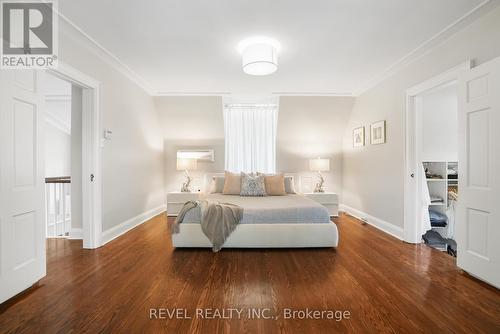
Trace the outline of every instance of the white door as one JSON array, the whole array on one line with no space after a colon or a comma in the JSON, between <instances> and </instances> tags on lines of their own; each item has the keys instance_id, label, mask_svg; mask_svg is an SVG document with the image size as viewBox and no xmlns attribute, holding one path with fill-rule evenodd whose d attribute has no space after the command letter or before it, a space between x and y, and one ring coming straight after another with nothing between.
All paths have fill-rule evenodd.
<instances>
[{"instance_id":1,"label":"white door","mask_svg":"<svg viewBox=\"0 0 500 334\"><path fill-rule=\"evenodd\" d=\"M43 131L43 100L39 87L40 77L43 73L31 70L0 70L0 303L33 285L46 274L44 212L44 196Z\"/></svg>"},{"instance_id":2,"label":"white door","mask_svg":"<svg viewBox=\"0 0 500 334\"><path fill-rule=\"evenodd\" d=\"M465 72L460 76L459 83L459 193L456 232L456 237L458 245L457 265L467 272L495 286L500 288L500 57L496 59Z\"/></svg>"}]
</instances>

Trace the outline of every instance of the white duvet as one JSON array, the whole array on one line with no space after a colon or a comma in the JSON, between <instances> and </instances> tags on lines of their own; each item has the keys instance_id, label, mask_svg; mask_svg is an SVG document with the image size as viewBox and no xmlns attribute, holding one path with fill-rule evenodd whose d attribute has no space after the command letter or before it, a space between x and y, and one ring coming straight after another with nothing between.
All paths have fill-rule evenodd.
<instances>
[{"instance_id":1,"label":"white duvet","mask_svg":"<svg viewBox=\"0 0 500 334\"><path fill-rule=\"evenodd\" d=\"M210 194L202 196L203 199L219 201L219 202L235 204L244 208L242 221L239 224L257 224L290 223L330 223L330 219L329 214L326 208L320 204L304 196L300 195L271 196L261 197L248 197L233 195L218 194ZM200 212L199 208L194 208L186 213L183 223L200 223Z\"/></svg>"}]
</instances>

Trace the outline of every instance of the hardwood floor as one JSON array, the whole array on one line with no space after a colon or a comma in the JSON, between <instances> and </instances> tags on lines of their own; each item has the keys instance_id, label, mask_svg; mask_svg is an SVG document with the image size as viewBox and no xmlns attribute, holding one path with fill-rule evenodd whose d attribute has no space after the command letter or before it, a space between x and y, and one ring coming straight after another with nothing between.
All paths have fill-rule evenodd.
<instances>
[{"instance_id":1,"label":"hardwood floor","mask_svg":"<svg viewBox=\"0 0 500 334\"><path fill-rule=\"evenodd\" d=\"M500 292L464 274L455 265L454 258L424 246L406 244L344 214L337 220L340 236L339 249L271 250L225 250L215 254L208 249L174 250L171 245L167 220L163 214L97 250L82 250L80 241L53 239L47 242L48 275L33 289L0 306L0 333L103 333L114 332L129 333L152 332L177 333L328 333L336 332L363 333L500 333ZM286 308L294 310L333 310L350 312L349 319L283 319ZM244 308L241 319L217 319L197 319L195 309ZM165 312L174 308L186 309L191 319L150 319L150 312ZM279 319L251 319L247 313L252 307L261 310L268 308Z\"/></svg>"}]
</instances>

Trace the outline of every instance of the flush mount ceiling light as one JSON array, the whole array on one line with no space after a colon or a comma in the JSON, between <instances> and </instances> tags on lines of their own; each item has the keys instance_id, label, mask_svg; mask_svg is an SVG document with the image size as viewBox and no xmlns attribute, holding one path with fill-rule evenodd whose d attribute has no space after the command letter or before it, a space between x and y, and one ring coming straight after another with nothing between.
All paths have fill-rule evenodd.
<instances>
[{"instance_id":1,"label":"flush mount ceiling light","mask_svg":"<svg viewBox=\"0 0 500 334\"><path fill-rule=\"evenodd\" d=\"M243 70L246 74L259 76L268 75L275 72L278 67L278 52L280 48L280 44L275 40L271 38L262 36L256 36L245 39L238 44L238 50L242 56L242 66Z\"/></svg>"}]
</instances>

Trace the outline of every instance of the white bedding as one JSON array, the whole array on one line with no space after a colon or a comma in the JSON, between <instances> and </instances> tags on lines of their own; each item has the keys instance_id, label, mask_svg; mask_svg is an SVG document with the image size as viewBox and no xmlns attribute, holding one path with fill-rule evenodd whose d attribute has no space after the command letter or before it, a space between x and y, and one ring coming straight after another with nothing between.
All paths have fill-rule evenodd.
<instances>
[{"instance_id":1,"label":"white bedding","mask_svg":"<svg viewBox=\"0 0 500 334\"><path fill-rule=\"evenodd\" d=\"M300 195L273 196L259 197L248 197L233 195L213 194L203 195L202 199L214 200L216 201L235 204L244 208L243 218L240 224L299 224L310 223L314 224L323 223L330 223L330 218L328 210L320 204L304 196ZM200 207L190 210L184 217L183 223L200 223Z\"/></svg>"}]
</instances>

